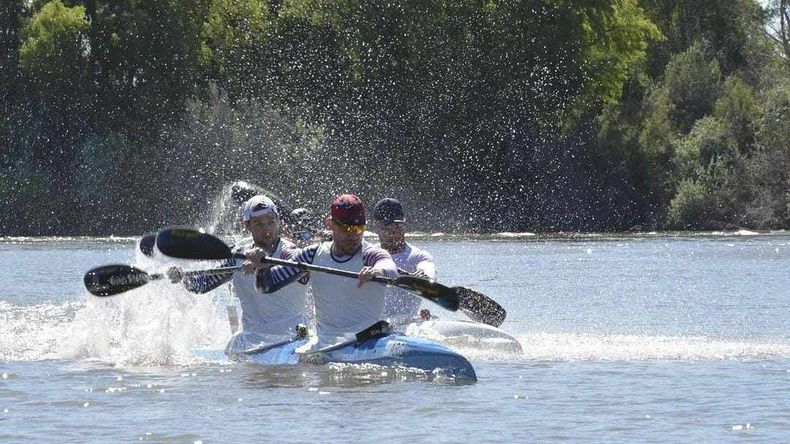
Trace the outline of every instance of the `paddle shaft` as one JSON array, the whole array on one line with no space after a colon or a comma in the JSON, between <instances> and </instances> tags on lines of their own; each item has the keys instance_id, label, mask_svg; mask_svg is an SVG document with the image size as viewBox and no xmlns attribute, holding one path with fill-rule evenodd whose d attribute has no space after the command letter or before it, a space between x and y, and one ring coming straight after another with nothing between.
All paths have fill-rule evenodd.
<instances>
[{"instance_id":1,"label":"paddle shaft","mask_svg":"<svg viewBox=\"0 0 790 444\"><path fill-rule=\"evenodd\" d=\"M210 269L200 270L195 270L191 271L183 272L183 277L189 277L201 275L218 276L232 274L242 268L240 266L232 266L228 267L219 267ZM148 274L149 280L157 280L167 278L167 274L156 273L152 274Z\"/></svg>"},{"instance_id":2,"label":"paddle shaft","mask_svg":"<svg viewBox=\"0 0 790 444\"><path fill-rule=\"evenodd\" d=\"M292 267L306 270L330 274L357 279L360 277L359 273L355 272L337 269L300 262L273 258L268 256L263 259L263 262L284 266ZM381 276L375 276L370 280L386 285L393 285L394 279Z\"/></svg>"},{"instance_id":3,"label":"paddle shaft","mask_svg":"<svg viewBox=\"0 0 790 444\"><path fill-rule=\"evenodd\" d=\"M406 275L394 279L381 276L374 277L371 281L400 288L425 298L451 311L457 311L460 307L474 320L496 326L500 325L505 318L506 312L499 304L479 292L463 287L450 287L418 277ZM205 260L219 260L231 258L245 258L241 255L235 255L226 243L213 235L188 228L175 227L161 230L157 236L156 242L161 252L165 255L184 259ZM311 271L326 273L359 280L359 273L269 257L262 260L273 264Z\"/></svg>"}]
</instances>

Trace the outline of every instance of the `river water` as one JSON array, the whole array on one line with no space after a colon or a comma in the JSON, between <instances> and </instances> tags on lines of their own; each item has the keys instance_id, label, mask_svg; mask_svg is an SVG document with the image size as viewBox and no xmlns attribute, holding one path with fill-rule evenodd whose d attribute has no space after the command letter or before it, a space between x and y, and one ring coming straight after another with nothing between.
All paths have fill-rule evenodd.
<instances>
[{"instance_id":1,"label":"river water","mask_svg":"<svg viewBox=\"0 0 790 444\"><path fill-rule=\"evenodd\" d=\"M520 340L525 352L517 356L472 348L458 350L471 359L480 381L466 384L395 369L342 366L258 367L244 364L205 361L190 352L197 347L222 346L230 334L225 306L234 303L224 288L207 295L192 295L169 283L156 282L114 298L95 298L84 290L81 277L89 268L110 263L136 263L133 238L0 238L0 442L349 442L391 440L395 442L501 442L552 441L587 442L787 442L790 438L790 234L754 234L745 232L685 235L649 234L622 236L596 235L549 237L504 234L496 238L420 237L412 242L433 252L440 270L440 283L473 287L499 301L510 312L502 328ZM459 317L432 306L433 312L448 320Z\"/></svg>"}]
</instances>

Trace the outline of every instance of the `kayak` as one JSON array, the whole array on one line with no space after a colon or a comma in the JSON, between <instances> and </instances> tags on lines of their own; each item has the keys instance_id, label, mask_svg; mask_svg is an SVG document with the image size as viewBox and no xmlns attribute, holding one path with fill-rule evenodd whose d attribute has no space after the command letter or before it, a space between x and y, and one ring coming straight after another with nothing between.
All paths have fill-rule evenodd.
<instances>
[{"instance_id":1,"label":"kayak","mask_svg":"<svg viewBox=\"0 0 790 444\"><path fill-rule=\"evenodd\" d=\"M433 341L455 349L473 350L479 354L523 354L523 348L517 339L503 330L486 324L461 320L429 320L408 324L405 330L405 334Z\"/></svg>"},{"instance_id":2,"label":"kayak","mask_svg":"<svg viewBox=\"0 0 790 444\"><path fill-rule=\"evenodd\" d=\"M383 333L360 340L353 340L316 350L302 352L298 350L309 342L309 338L298 338L258 349L254 351L242 353L232 353L227 356L230 360L268 366L277 365L320 364L338 363L345 364L371 364L385 366L412 368L465 380L477 381L475 369L465 357L443 345L425 339L390 333ZM212 356L204 351L196 353L204 357ZM218 353L213 353L216 358Z\"/></svg>"}]
</instances>

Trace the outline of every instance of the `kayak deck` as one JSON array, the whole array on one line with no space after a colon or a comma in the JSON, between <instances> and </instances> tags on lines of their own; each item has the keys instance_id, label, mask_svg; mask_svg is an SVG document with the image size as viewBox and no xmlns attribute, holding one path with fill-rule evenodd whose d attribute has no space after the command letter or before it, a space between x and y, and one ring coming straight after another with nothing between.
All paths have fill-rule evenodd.
<instances>
[{"instance_id":1,"label":"kayak deck","mask_svg":"<svg viewBox=\"0 0 790 444\"><path fill-rule=\"evenodd\" d=\"M456 378L477 381L476 373L470 362L463 356L445 346L425 339L393 334L382 334L360 341L353 341L314 351L300 353L296 351L310 340L304 337L286 343L273 346L254 353L232 353L228 357L233 360L263 365L294 365L306 363L317 364L339 363L348 364L372 364L384 366L398 366L418 369L432 373L439 373Z\"/></svg>"}]
</instances>

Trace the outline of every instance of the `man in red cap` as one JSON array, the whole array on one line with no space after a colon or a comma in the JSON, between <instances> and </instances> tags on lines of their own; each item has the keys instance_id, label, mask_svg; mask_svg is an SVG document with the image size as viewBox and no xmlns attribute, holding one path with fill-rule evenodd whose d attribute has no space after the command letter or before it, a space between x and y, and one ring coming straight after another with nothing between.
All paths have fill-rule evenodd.
<instances>
[{"instance_id":1,"label":"man in red cap","mask_svg":"<svg viewBox=\"0 0 790 444\"><path fill-rule=\"evenodd\" d=\"M310 279L314 303L316 332L320 346L341 342L382 319L386 287L378 284L363 285L375 276L398 277L397 267L388 252L363 240L366 221L366 210L361 200L353 194L344 194L337 197L330 206L330 214L325 221L326 226L332 233L332 241L315 244L299 250L294 259L298 261L336 269L358 272L360 278L356 280L324 273L311 273ZM285 266L268 267L264 264L258 271L256 277L256 288L265 293L274 292L296 280L303 271L297 268ZM251 258L257 264L256 258Z\"/></svg>"}]
</instances>

